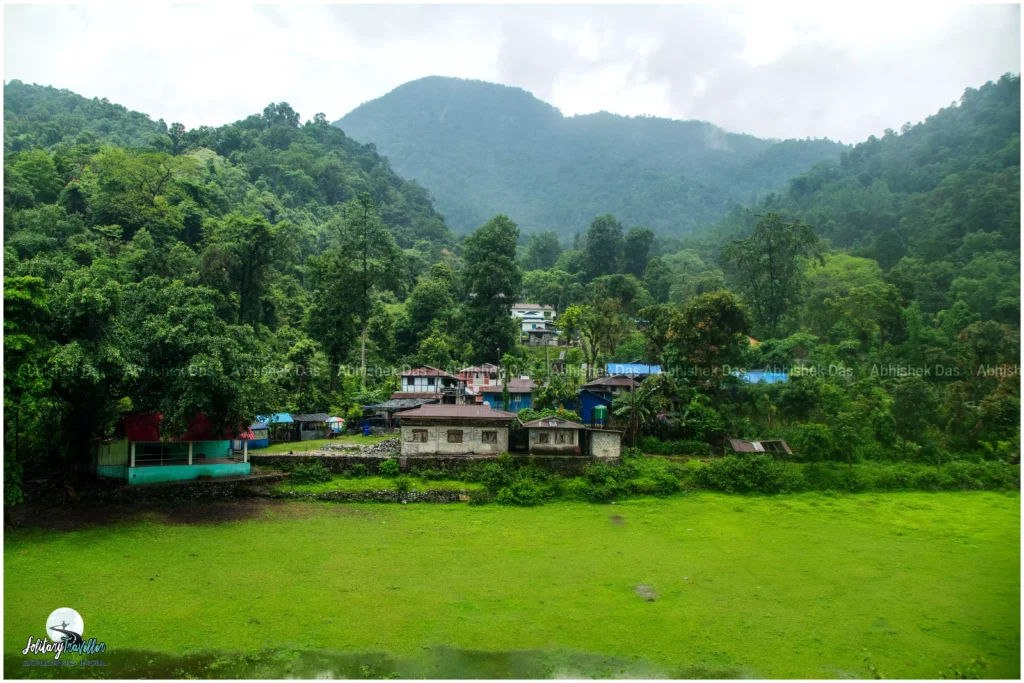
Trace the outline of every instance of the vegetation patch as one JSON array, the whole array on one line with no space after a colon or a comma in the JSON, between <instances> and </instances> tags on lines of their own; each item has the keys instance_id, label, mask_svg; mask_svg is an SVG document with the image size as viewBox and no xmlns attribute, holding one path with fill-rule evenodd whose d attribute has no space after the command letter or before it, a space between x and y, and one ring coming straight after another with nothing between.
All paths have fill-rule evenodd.
<instances>
[{"instance_id":1,"label":"vegetation patch","mask_svg":"<svg viewBox=\"0 0 1024 683\"><path fill-rule=\"evenodd\" d=\"M924 678L973 671L989 678L1017 678L1020 674L1020 499L1015 493L917 493L828 496L817 493L742 498L715 493L619 501L613 506L557 501L541 507L284 503L264 506L261 516L216 524L166 524L151 518L61 532L22 527L4 533L4 646L6 675L21 676L21 650L55 605L72 606L84 616L88 634L105 640L111 672L124 660L138 666L215 651L231 675L259 675L261 664L278 660L266 648L292 649L296 676L317 661L299 653L323 652L323 671L334 670L333 656L353 656L352 676L368 665L373 676L451 673L442 661L468 661L454 652L496 653L493 670L481 654L462 673L499 675L510 652L527 652L524 665L503 670L541 675L618 675L619 668L592 667L589 657L644 662L648 676L702 671L759 677L871 677L870 665L889 678ZM525 663L549 664L555 652L591 653L540 672ZM636 593L641 583L661 595L652 603ZM179 661L173 666L202 677L203 670ZM54 557L74 557L73 569L54 564ZM624 517L625 527L609 523L609 513ZM452 650L439 661L438 644ZM472 558L472 572L456 558Z\"/></svg>"}]
</instances>

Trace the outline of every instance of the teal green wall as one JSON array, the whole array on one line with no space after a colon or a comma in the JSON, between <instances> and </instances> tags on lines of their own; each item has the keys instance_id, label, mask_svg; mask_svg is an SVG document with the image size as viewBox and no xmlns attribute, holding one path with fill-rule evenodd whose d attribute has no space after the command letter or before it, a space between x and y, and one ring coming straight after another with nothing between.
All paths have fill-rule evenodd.
<instances>
[{"instance_id":1,"label":"teal green wall","mask_svg":"<svg viewBox=\"0 0 1024 683\"><path fill-rule=\"evenodd\" d=\"M126 465L98 465L96 469L97 476L120 479L126 479L128 468Z\"/></svg>"},{"instance_id":2,"label":"teal green wall","mask_svg":"<svg viewBox=\"0 0 1024 683\"><path fill-rule=\"evenodd\" d=\"M248 475L251 471L251 463L220 463L211 464L151 466L128 468L128 483L132 485L158 483L196 479L200 476L210 476L215 477Z\"/></svg>"}]
</instances>

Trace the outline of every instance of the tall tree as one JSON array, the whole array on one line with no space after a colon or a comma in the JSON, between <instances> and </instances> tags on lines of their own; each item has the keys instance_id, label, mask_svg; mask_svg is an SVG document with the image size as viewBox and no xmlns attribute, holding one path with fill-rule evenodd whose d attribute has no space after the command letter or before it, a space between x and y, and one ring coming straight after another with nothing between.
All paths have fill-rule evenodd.
<instances>
[{"instance_id":1,"label":"tall tree","mask_svg":"<svg viewBox=\"0 0 1024 683\"><path fill-rule=\"evenodd\" d=\"M816 257L820 259L820 243L811 226L798 221L788 222L776 213L767 213L761 217L752 236L730 242L722 250L722 262L734 267L741 290L753 305L756 325L770 336L774 336L783 317L796 303L801 289L802 277L800 257Z\"/></svg>"},{"instance_id":2,"label":"tall tree","mask_svg":"<svg viewBox=\"0 0 1024 683\"><path fill-rule=\"evenodd\" d=\"M374 303L372 295L375 289L397 290L401 288L401 275L403 254L392 235L384 225L378 215L369 193L364 193L344 206L338 247L343 257L352 261L354 278L349 284L353 291L348 295L354 299L360 333L360 376L365 380L366 356L366 334Z\"/></svg>"},{"instance_id":3,"label":"tall tree","mask_svg":"<svg viewBox=\"0 0 1024 683\"><path fill-rule=\"evenodd\" d=\"M650 259L650 252L654 242L655 236L654 232L646 227L637 226L631 228L626 235L625 240L624 273L632 275L639 279L644 277L645 270Z\"/></svg>"},{"instance_id":4,"label":"tall tree","mask_svg":"<svg viewBox=\"0 0 1024 683\"><path fill-rule=\"evenodd\" d=\"M727 291L696 296L685 308L680 316L671 320L669 335L670 341L665 348L665 357L673 371L693 378L696 384L712 390L716 389L731 366L736 365L747 345L746 334L749 324L746 314L734 296Z\"/></svg>"},{"instance_id":5,"label":"tall tree","mask_svg":"<svg viewBox=\"0 0 1024 683\"><path fill-rule=\"evenodd\" d=\"M556 233L549 231L530 235L523 261L523 270L546 270L553 266L562 252L562 247Z\"/></svg>"},{"instance_id":6,"label":"tall tree","mask_svg":"<svg viewBox=\"0 0 1024 683\"><path fill-rule=\"evenodd\" d=\"M612 214L604 214L594 219L583 240L583 254L584 270L588 279L592 279L605 275L615 274L621 272L624 247L623 226Z\"/></svg>"},{"instance_id":7,"label":"tall tree","mask_svg":"<svg viewBox=\"0 0 1024 683\"><path fill-rule=\"evenodd\" d=\"M522 272L515 257L519 231L518 226L505 215L497 215L465 239L464 257L466 266L463 274L464 288L467 295L465 336L471 344L473 362L485 362L497 360L517 343L518 336L515 324L511 317L511 306L518 300L522 284Z\"/></svg>"}]
</instances>

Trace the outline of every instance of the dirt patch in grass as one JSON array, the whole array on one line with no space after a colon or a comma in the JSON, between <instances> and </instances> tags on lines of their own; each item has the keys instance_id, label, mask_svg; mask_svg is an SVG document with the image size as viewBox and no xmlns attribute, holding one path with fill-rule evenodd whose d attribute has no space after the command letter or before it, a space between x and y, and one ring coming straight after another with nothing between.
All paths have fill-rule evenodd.
<instances>
[{"instance_id":1,"label":"dirt patch in grass","mask_svg":"<svg viewBox=\"0 0 1024 683\"><path fill-rule=\"evenodd\" d=\"M656 592L653 586L648 584L638 584L634 590L635 593L649 602L654 602L661 595Z\"/></svg>"},{"instance_id":2,"label":"dirt patch in grass","mask_svg":"<svg viewBox=\"0 0 1024 683\"><path fill-rule=\"evenodd\" d=\"M619 515L610 515L609 519L613 525L620 526L624 526L625 522L624 518Z\"/></svg>"}]
</instances>

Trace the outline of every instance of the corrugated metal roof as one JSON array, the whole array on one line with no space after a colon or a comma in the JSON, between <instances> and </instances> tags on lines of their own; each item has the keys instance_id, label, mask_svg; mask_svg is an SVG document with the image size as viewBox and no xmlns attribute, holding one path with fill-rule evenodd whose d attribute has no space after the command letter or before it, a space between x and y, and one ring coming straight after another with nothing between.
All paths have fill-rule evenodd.
<instances>
[{"instance_id":1,"label":"corrugated metal roof","mask_svg":"<svg viewBox=\"0 0 1024 683\"><path fill-rule=\"evenodd\" d=\"M394 392L391 396L392 399L413 399L436 400L440 400L444 394L437 392Z\"/></svg>"},{"instance_id":2,"label":"corrugated metal roof","mask_svg":"<svg viewBox=\"0 0 1024 683\"><path fill-rule=\"evenodd\" d=\"M652 365L633 363L611 363L606 365L606 371L611 375L657 375L662 373L660 365Z\"/></svg>"},{"instance_id":3,"label":"corrugated metal roof","mask_svg":"<svg viewBox=\"0 0 1024 683\"><path fill-rule=\"evenodd\" d=\"M533 380L529 379L511 378L508 383L510 393L530 393L537 385ZM496 385L489 385L477 388L481 394L500 394L504 392L501 384Z\"/></svg>"},{"instance_id":4,"label":"corrugated metal roof","mask_svg":"<svg viewBox=\"0 0 1024 683\"><path fill-rule=\"evenodd\" d=\"M472 419L513 421L518 420L517 414L493 409L485 405L426 404L415 409L396 413L394 417L439 420L456 418L460 419Z\"/></svg>"},{"instance_id":5,"label":"corrugated metal roof","mask_svg":"<svg viewBox=\"0 0 1024 683\"><path fill-rule=\"evenodd\" d=\"M767 370L753 370L745 372L738 371L731 373L735 376L739 377L743 382L757 384L755 383L764 382L768 384L781 383L787 383L789 379L788 374L784 372L775 372Z\"/></svg>"},{"instance_id":6,"label":"corrugated metal roof","mask_svg":"<svg viewBox=\"0 0 1024 683\"><path fill-rule=\"evenodd\" d=\"M578 424L562 418L556 417L541 418L524 423L522 427L531 428L550 428L573 429L585 429L584 425Z\"/></svg>"},{"instance_id":7,"label":"corrugated metal roof","mask_svg":"<svg viewBox=\"0 0 1024 683\"><path fill-rule=\"evenodd\" d=\"M437 377L445 377L454 379L458 379L456 376L437 368L429 366L422 367L411 369L400 373L400 376L414 376Z\"/></svg>"},{"instance_id":8,"label":"corrugated metal roof","mask_svg":"<svg viewBox=\"0 0 1024 683\"><path fill-rule=\"evenodd\" d=\"M267 416L257 416L257 420L265 424L286 423L293 423L292 416L288 413L277 413Z\"/></svg>"},{"instance_id":9,"label":"corrugated metal roof","mask_svg":"<svg viewBox=\"0 0 1024 683\"><path fill-rule=\"evenodd\" d=\"M782 440L747 440L732 438L728 438L727 441L732 450L737 453L771 453L784 452L788 454L793 454L786 441Z\"/></svg>"},{"instance_id":10,"label":"corrugated metal roof","mask_svg":"<svg viewBox=\"0 0 1024 683\"><path fill-rule=\"evenodd\" d=\"M521 303L517 304L513 304L512 309L529 310L549 310L553 311L554 307L550 305L544 305L528 303Z\"/></svg>"},{"instance_id":11,"label":"corrugated metal roof","mask_svg":"<svg viewBox=\"0 0 1024 683\"><path fill-rule=\"evenodd\" d=\"M318 413L314 414L290 414L294 422L325 422L330 416L325 413Z\"/></svg>"},{"instance_id":12,"label":"corrugated metal roof","mask_svg":"<svg viewBox=\"0 0 1024 683\"><path fill-rule=\"evenodd\" d=\"M370 406L364 406L368 409L380 409L386 411L408 410L422 405L440 400L439 396L438 398L393 398L382 403Z\"/></svg>"},{"instance_id":13,"label":"corrugated metal roof","mask_svg":"<svg viewBox=\"0 0 1024 683\"><path fill-rule=\"evenodd\" d=\"M641 385L638 382L629 377L621 375L614 375L597 379L587 383L582 388L586 389L612 387L624 387L635 388Z\"/></svg>"}]
</instances>

